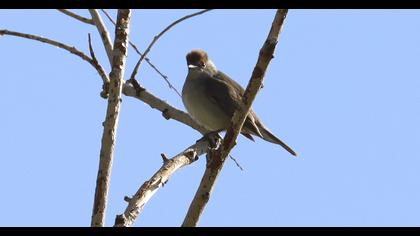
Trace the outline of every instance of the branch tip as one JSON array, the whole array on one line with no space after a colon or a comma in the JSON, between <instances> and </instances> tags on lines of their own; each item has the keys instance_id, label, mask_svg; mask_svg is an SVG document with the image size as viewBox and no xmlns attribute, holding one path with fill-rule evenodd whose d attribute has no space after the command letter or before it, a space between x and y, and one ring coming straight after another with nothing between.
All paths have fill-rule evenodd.
<instances>
[{"instance_id":1,"label":"branch tip","mask_svg":"<svg viewBox=\"0 0 420 236\"><path fill-rule=\"evenodd\" d=\"M124 201L129 202L133 199L127 196L124 196Z\"/></svg>"},{"instance_id":2,"label":"branch tip","mask_svg":"<svg viewBox=\"0 0 420 236\"><path fill-rule=\"evenodd\" d=\"M165 154L163 153L159 154L161 155L163 162L163 163L167 163L169 160Z\"/></svg>"}]
</instances>

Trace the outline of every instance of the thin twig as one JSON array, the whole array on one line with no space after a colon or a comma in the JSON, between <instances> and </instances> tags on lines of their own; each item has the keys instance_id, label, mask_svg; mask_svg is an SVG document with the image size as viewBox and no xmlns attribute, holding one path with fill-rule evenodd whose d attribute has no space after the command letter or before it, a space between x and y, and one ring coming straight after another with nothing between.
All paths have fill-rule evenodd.
<instances>
[{"instance_id":1,"label":"thin twig","mask_svg":"<svg viewBox=\"0 0 420 236\"><path fill-rule=\"evenodd\" d=\"M237 160L231 155L228 156L235 162L235 163L238 168L242 171L244 170Z\"/></svg>"},{"instance_id":2,"label":"thin twig","mask_svg":"<svg viewBox=\"0 0 420 236\"><path fill-rule=\"evenodd\" d=\"M131 10L127 9L118 9L117 25L115 35L113 55L114 55L113 61L114 61L110 75L109 95L106 116L101 144L100 158L97 178L95 192L95 196L93 205L91 226L95 227L104 226L108 197L109 188L116 137L119 116L122 98L122 89L124 82L124 75L128 49L128 41L130 24Z\"/></svg>"},{"instance_id":3,"label":"thin twig","mask_svg":"<svg viewBox=\"0 0 420 236\"><path fill-rule=\"evenodd\" d=\"M237 137L241 130L246 117L257 94L261 86L264 76L264 75L269 63L273 57L279 34L285 18L287 14L287 10L277 10L268 36L264 44L260 50L258 59L250 80L243 96L243 106L235 112L229 128L228 128L222 144L219 149L216 150L209 153L210 157L198 189L190 206L187 214L182 225L188 227L197 226L201 215L209 199L215 184L215 182L231 149L235 146Z\"/></svg>"},{"instance_id":4,"label":"thin twig","mask_svg":"<svg viewBox=\"0 0 420 236\"><path fill-rule=\"evenodd\" d=\"M110 15L109 16L108 12L103 9L100 10L105 14L108 19L109 20L113 23L114 27L116 25L115 21L114 21Z\"/></svg>"},{"instance_id":5,"label":"thin twig","mask_svg":"<svg viewBox=\"0 0 420 236\"><path fill-rule=\"evenodd\" d=\"M130 80L135 80L135 77L137 73L141 63L149 52L152 47L157 41L161 36L174 26L179 23L185 20L198 15L202 14L211 10L213 9L207 9L183 17L175 21L167 27L157 35L156 35L143 54L138 61L130 77Z\"/></svg>"},{"instance_id":6,"label":"thin twig","mask_svg":"<svg viewBox=\"0 0 420 236\"><path fill-rule=\"evenodd\" d=\"M72 12L68 10L64 9L56 9L59 11L63 13L84 23L85 23L89 24L94 25L94 23L92 19L89 19Z\"/></svg>"},{"instance_id":7,"label":"thin twig","mask_svg":"<svg viewBox=\"0 0 420 236\"><path fill-rule=\"evenodd\" d=\"M91 40L91 37L89 33L88 35L88 41L90 54L93 61L96 66L101 67L101 66L98 61L95 55ZM103 91L100 92L101 97L105 99L108 98L109 86L109 81L102 81L104 82L103 87ZM105 74L104 74L100 77L107 78Z\"/></svg>"},{"instance_id":8,"label":"thin twig","mask_svg":"<svg viewBox=\"0 0 420 236\"><path fill-rule=\"evenodd\" d=\"M112 46L110 35L100 15L97 10L93 9L89 9L89 11L92 17L92 19L100 35L107 54L111 66L112 68L113 50L113 44Z\"/></svg>"},{"instance_id":9,"label":"thin twig","mask_svg":"<svg viewBox=\"0 0 420 236\"><path fill-rule=\"evenodd\" d=\"M144 60L160 75L166 82L169 88L174 90L178 95L179 97L183 97L182 96L178 90L173 86L169 80L167 75L163 74L150 60L148 57L145 57ZM135 50L138 55L143 56L143 53L141 53L135 44L130 41L129 42L131 47ZM101 10L111 22L115 25L115 21L112 18L108 13L108 12L103 9L101 9Z\"/></svg>"},{"instance_id":10,"label":"thin twig","mask_svg":"<svg viewBox=\"0 0 420 236\"><path fill-rule=\"evenodd\" d=\"M181 97L182 97L181 93L172 85L168 78L169 77L163 74L151 63L149 58L145 58L145 61L160 75L166 82L169 88L174 90L180 98Z\"/></svg>"},{"instance_id":11,"label":"thin twig","mask_svg":"<svg viewBox=\"0 0 420 236\"><path fill-rule=\"evenodd\" d=\"M88 62L94 67L101 77L104 82L105 83L109 81L109 78L108 78L106 73L102 66L98 63L97 63L91 58L73 46L70 46L60 42L43 37L35 35L18 32L6 30L7 29L2 29L4 30L0 30L0 36L3 35L9 35L24 38L33 40L52 45L65 50L75 55Z\"/></svg>"}]
</instances>

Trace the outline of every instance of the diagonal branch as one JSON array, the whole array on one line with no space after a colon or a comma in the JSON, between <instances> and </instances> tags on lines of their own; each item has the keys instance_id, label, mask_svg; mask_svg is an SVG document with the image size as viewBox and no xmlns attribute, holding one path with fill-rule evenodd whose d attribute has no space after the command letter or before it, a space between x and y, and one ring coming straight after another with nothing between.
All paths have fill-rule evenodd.
<instances>
[{"instance_id":1,"label":"diagonal branch","mask_svg":"<svg viewBox=\"0 0 420 236\"><path fill-rule=\"evenodd\" d=\"M178 90L171 84L168 78L169 77L165 75L153 64L152 64L149 58L145 57L144 60L160 75L166 82L170 89L173 89L178 95L178 96L182 97L182 96ZM135 44L130 41L129 42L131 46L136 52L138 55L143 56L143 53L141 53ZM115 25L115 22L112 18L108 13L108 12L102 9L101 10L111 22Z\"/></svg>"},{"instance_id":2,"label":"diagonal branch","mask_svg":"<svg viewBox=\"0 0 420 236\"><path fill-rule=\"evenodd\" d=\"M139 92L130 83L126 82L124 85L123 90L124 95L136 98L142 101L150 106L155 109L161 111L163 116L167 119L173 119L178 121L198 131L202 134L208 133L209 131L201 125L194 120L189 114L174 107L168 104L168 103L149 92L145 88L141 87Z\"/></svg>"},{"instance_id":3,"label":"diagonal branch","mask_svg":"<svg viewBox=\"0 0 420 236\"><path fill-rule=\"evenodd\" d=\"M122 89L124 82L124 75L128 49L128 41L130 24L131 10L125 9L118 10L117 25L115 28L115 36L112 62L112 70L110 74L109 95L106 116L101 144L100 159L96 185L94 202L93 206L91 226L96 227L105 225L105 216L108 198L110 180L115 143L122 98Z\"/></svg>"},{"instance_id":4,"label":"diagonal branch","mask_svg":"<svg viewBox=\"0 0 420 236\"><path fill-rule=\"evenodd\" d=\"M100 64L95 61L95 59L91 58L73 46L69 46L60 42L56 41L43 37L35 35L11 31L4 29L0 31L0 36L3 35L9 35L24 38L33 40L49 44L65 50L77 56L86 61L94 67L97 71L101 77L104 83L108 82L109 80L105 71Z\"/></svg>"},{"instance_id":5,"label":"diagonal branch","mask_svg":"<svg viewBox=\"0 0 420 236\"><path fill-rule=\"evenodd\" d=\"M182 225L186 227L197 226L201 215L209 199L218 176L229 153L234 146L235 146L237 137L242 127L246 117L251 107L252 103L261 87L265 72L269 63L273 57L274 51L278 40L278 36L288 11L287 10L277 10L271 29L263 46L260 50L259 56L251 77L243 97L244 106L240 109L236 111L232 119L230 128L227 131L222 144L219 148L209 153L210 157L203 177Z\"/></svg>"},{"instance_id":6,"label":"diagonal branch","mask_svg":"<svg viewBox=\"0 0 420 236\"><path fill-rule=\"evenodd\" d=\"M137 73L141 63L149 52L152 47L157 41L161 36L174 26L179 23L185 20L198 15L202 14L211 10L213 9L207 9L183 17L175 21L167 27L157 35L156 35L143 54L140 58L135 67L130 77L130 80L135 80L135 77Z\"/></svg>"},{"instance_id":7,"label":"diagonal branch","mask_svg":"<svg viewBox=\"0 0 420 236\"><path fill-rule=\"evenodd\" d=\"M170 177L178 170L187 165L191 164L197 160L199 156L207 152L209 147L209 143L206 139L202 139L196 143L177 155L170 159L167 159L166 156L162 154L163 164L161 168L147 181L140 187L134 196L130 198L129 203L126 209L123 214L116 216L114 227L125 227L132 226L146 204L157 191L166 184Z\"/></svg>"},{"instance_id":8,"label":"diagonal branch","mask_svg":"<svg viewBox=\"0 0 420 236\"><path fill-rule=\"evenodd\" d=\"M97 10L93 9L89 9L89 11L92 17L92 19L102 39L103 44L107 53L107 54L111 67L114 65L112 65L113 51L113 47L111 43L111 39L108 31L102 19Z\"/></svg>"},{"instance_id":9,"label":"diagonal branch","mask_svg":"<svg viewBox=\"0 0 420 236\"><path fill-rule=\"evenodd\" d=\"M94 23L92 19L89 19L72 12L68 10L64 9L56 9L59 11L63 13L64 14L76 19L77 20L81 21L81 22L89 24L94 25Z\"/></svg>"}]
</instances>

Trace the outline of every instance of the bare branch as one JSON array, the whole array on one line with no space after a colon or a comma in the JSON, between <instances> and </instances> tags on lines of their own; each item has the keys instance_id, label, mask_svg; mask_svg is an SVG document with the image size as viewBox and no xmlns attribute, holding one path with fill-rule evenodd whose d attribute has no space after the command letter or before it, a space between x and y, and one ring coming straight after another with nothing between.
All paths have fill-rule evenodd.
<instances>
[{"instance_id":1,"label":"bare branch","mask_svg":"<svg viewBox=\"0 0 420 236\"><path fill-rule=\"evenodd\" d=\"M162 112L163 116L167 119L171 118L185 124L198 131L202 134L210 132L198 123L188 114L170 105L161 99L149 92L144 88L140 87L141 91L137 91L128 81L124 84L123 91L124 95L136 98L151 106L153 108L158 110Z\"/></svg>"},{"instance_id":2,"label":"bare branch","mask_svg":"<svg viewBox=\"0 0 420 236\"><path fill-rule=\"evenodd\" d=\"M241 130L246 117L251 107L252 103L261 87L265 72L269 63L273 57L274 51L278 40L278 36L288 11L287 10L277 10L271 29L265 42L260 51L258 59L250 80L244 94L243 98L244 106L235 112L231 122L231 126L227 131L220 148L209 153L210 157L203 177L185 218L182 226L188 227L197 226L201 215L210 197L216 180L231 149L235 146L237 137Z\"/></svg>"},{"instance_id":3,"label":"bare branch","mask_svg":"<svg viewBox=\"0 0 420 236\"><path fill-rule=\"evenodd\" d=\"M130 80L135 80L135 77L137 73L141 63L149 52L152 47L157 41L161 36L174 26L179 23L185 20L198 15L202 14L211 10L213 9L207 9L183 17L175 21L164 29L164 30L154 37L154 38L147 48L144 53L140 58L135 67L130 77Z\"/></svg>"},{"instance_id":4,"label":"bare branch","mask_svg":"<svg viewBox=\"0 0 420 236\"><path fill-rule=\"evenodd\" d=\"M93 62L96 67L102 68L97 59L95 55L91 40L90 34L88 34L88 39L90 54ZM105 71L101 70L103 71L98 71L99 74L100 72L100 76L103 78L104 86L103 85L104 90L101 94L101 95L103 98L107 98L108 91L107 86L108 86L109 80L106 74L101 74ZM106 79L106 80L104 79L105 77Z\"/></svg>"},{"instance_id":5,"label":"bare branch","mask_svg":"<svg viewBox=\"0 0 420 236\"><path fill-rule=\"evenodd\" d=\"M149 58L145 57L144 60L160 75L166 82L169 88L174 90L178 95L179 97L183 97L182 96L178 90L171 84L168 78L169 77L165 75L153 64L152 64ZM129 43L136 52L138 55L143 56L143 53L141 53L135 44L130 41ZM115 25L115 21L112 18L105 10L101 9L101 10L114 25Z\"/></svg>"},{"instance_id":6,"label":"bare branch","mask_svg":"<svg viewBox=\"0 0 420 236\"><path fill-rule=\"evenodd\" d=\"M0 36L3 35L9 35L33 40L49 44L65 50L75 55L88 62L95 68L101 77L104 82L105 83L109 81L109 80L105 71L99 63L95 62L95 60L91 58L73 46L69 46L60 42L56 41L43 37L35 35L11 31L4 29L0 31Z\"/></svg>"},{"instance_id":7,"label":"bare branch","mask_svg":"<svg viewBox=\"0 0 420 236\"><path fill-rule=\"evenodd\" d=\"M92 19L89 19L72 12L68 10L64 9L56 9L59 11L66 15L67 15L80 21L84 23L85 23L89 24L94 25L94 23Z\"/></svg>"},{"instance_id":8,"label":"bare branch","mask_svg":"<svg viewBox=\"0 0 420 236\"><path fill-rule=\"evenodd\" d=\"M91 40L91 37L89 33L88 35L88 39L90 54L95 64L96 65L100 66L100 65L95 55ZM101 97L105 99L109 98L108 97L109 87L109 81L104 81L103 88L103 89L100 94Z\"/></svg>"},{"instance_id":9,"label":"bare branch","mask_svg":"<svg viewBox=\"0 0 420 236\"><path fill-rule=\"evenodd\" d=\"M196 161L200 155L204 154L208 149L209 143L206 139L202 139L196 143L177 155L170 159L165 159L161 168L147 181L140 187L134 196L130 199L127 207L123 214L117 215L114 226L119 227L123 227L132 226L142 210L145 205L152 196L164 185L177 170Z\"/></svg>"},{"instance_id":10,"label":"bare branch","mask_svg":"<svg viewBox=\"0 0 420 236\"><path fill-rule=\"evenodd\" d=\"M107 205L110 179L112 166L118 121L122 98L122 89L124 82L124 75L128 48L128 44L131 10L125 9L118 10L117 24L115 34L114 46L112 64L112 69L110 76L109 94L107 111L101 145L99 168L97 177L94 202L93 207L91 227L105 226L105 214Z\"/></svg>"},{"instance_id":11,"label":"bare branch","mask_svg":"<svg viewBox=\"0 0 420 236\"><path fill-rule=\"evenodd\" d=\"M105 25L102 20L102 19L97 10L93 9L89 9L89 11L92 17L92 19L102 39L103 44L107 53L108 58L111 66L112 68L113 47L111 43L111 40L110 35Z\"/></svg>"}]
</instances>

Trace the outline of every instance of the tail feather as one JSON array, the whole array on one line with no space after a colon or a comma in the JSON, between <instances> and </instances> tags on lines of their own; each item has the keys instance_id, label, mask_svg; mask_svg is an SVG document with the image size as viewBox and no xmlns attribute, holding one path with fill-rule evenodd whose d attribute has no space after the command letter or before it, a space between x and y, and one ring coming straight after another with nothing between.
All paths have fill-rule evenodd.
<instances>
[{"instance_id":1,"label":"tail feather","mask_svg":"<svg viewBox=\"0 0 420 236\"><path fill-rule=\"evenodd\" d=\"M253 110L250 110L249 114L243 126L241 133L246 137L254 141L254 140L251 135L254 135L259 137L267 141L275 144L279 144L281 146L291 154L294 156L297 156L297 153L295 151L282 141L269 131L265 126L259 119Z\"/></svg>"},{"instance_id":2,"label":"tail feather","mask_svg":"<svg viewBox=\"0 0 420 236\"><path fill-rule=\"evenodd\" d=\"M247 138L253 141L254 143L255 141L251 134L242 132L241 134Z\"/></svg>"},{"instance_id":3,"label":"tail feather","mask_svg":"<svg viewBox=\"0 0 420 236\"><path fill-rule=\"evenodd\" d=\"M262 135L262 139L272 143L278 144L281 146L291 154L294 156L297 156L297 153L291 148L286 144L278 138L267 129L264 127L259 127L259 130Z\"/></svg>"}]
</instances>

